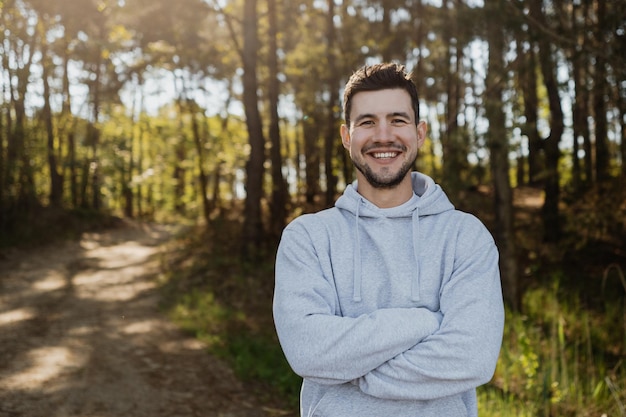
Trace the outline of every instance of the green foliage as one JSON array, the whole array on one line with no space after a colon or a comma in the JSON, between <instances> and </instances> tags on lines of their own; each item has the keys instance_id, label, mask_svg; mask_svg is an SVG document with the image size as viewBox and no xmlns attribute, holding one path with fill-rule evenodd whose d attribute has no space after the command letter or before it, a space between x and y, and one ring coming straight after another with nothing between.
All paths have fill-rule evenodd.
<instances>
[{"instance_id":1,"label":"green foliage","mask_svg":"<svg viewBox=\"0 0 626 417\"><path fill-rule=\"evenodd\" d=\"M285 404L296 407L301 380L290 368L276 340L265 337L245 334L233 334L222 348L215 351L230 362L237 376L244 381L260 381L276 390L285 399Z\"/></svg>"},{"instance_id":2,"label":"green foliage","mask_svg":"<svg viewBox=\"0 0 626 417\"><path fill-rule=\"evenodd\" d=\"M169 310L171 318L184 330L192 334L207 345L210 352L226 360L231 366L238 378L244 382L265 384L282 396L296 398L300 380L290 369L275 338L265 331L252 331L246 323L251 319L247 317L245 312L225 305L218 300L208 287L203 290L196 288L187 294L183 294Z\"/></svg>"},{"instance_id":3,"label":"green foliage","mask_svg":"<svg viewBox=\"0 0 626 417\"><path fill-rule=\"evenodd\" d=\"M222 220L212 225L211 232L195 231L181 240L178 249L170 252L167 259L167 274L162 284L164 307L174 322L206 344L209 352L222 358L231 366L238 378L248 385L250 389L271 407L296 410L301 379L293 373L285 359L276 336L271 315L271 303L273 287L273 258L266 257L261 263L247 264L240 261L234 248L232 236L237 233L238 224Z\"/></svg>"},{"instance_id":4,"label":"green foliage","mask_svg":"<svg viewBox=\"0 0 626 417\"><path fill-rule=\"evenodd\" d=\"M66 210L39 207L33 210L17 213L9 212L6 224L3 231L0 235L0 249L12 247L32 247L49 244L62 239L78 239L85 232L110 228L120 224L122 220L103 211L97 211L86 209Z\"/></svg>"},{"instance_id":5,"label":"green foliage","mask_svg":"<svg viewBox=\"0 0 626 417\"><path fill-rule=\"evenodd\" d=\"M546 284L525 292L522 313L507 311L504 340L496 372L492 383L480 389L479 403L481 407L480 416L559 416L624 415L624 405L626 401L626 368L622 360L625 353L626 304L609 302L599 311L584 307L581 303L581 296L560 286L563 277L556 274Z\"/></svg>"},{"instance_id":6,"label":"green foliage","mask_svg":"<svg viewBox=\"0 0 626 417\"><path fill-rule=\"evenodd\" d=\"M212 292L194 289L188 294L183 294L177 304L171 309L170 314L173 320L183 329L193 334L199 339L207 343L211 349L224 343L221 337L223 330L223 323L228 322L231 318L235 319L234 315L218 302Z\"/></svg>"},{"instance_id":7,"label":"green foliage","mask_svg":"<svg viewBox=\"0 0 626 417\"><path fill-rule=\"evenodd\" d=\"M623 185L623 180L618 179L587 189L584 193L572 194L568 201L569 206L566 228L568 235L576 239L570 244L578 249L599 242L617 243L616 238L626 235L626 190Z\"/></svg>"}]
</instances>

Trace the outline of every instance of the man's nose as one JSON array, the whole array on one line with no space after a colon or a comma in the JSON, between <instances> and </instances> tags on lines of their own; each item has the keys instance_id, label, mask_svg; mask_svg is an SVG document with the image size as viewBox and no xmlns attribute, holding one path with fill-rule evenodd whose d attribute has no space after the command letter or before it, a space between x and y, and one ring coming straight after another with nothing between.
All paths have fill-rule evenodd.
<instances>
[{"instance_id":1,"label":"man's nose","mask_svg":"<svg viewBox=\"0 0 626 417\"><path fill-rule=\"evenodd\" d=\"M391 124L386 121L382 121L377 124L375 135L374 139L378 142L388 142L393 141L392 128Z\"/></svg>"}]
</instances>

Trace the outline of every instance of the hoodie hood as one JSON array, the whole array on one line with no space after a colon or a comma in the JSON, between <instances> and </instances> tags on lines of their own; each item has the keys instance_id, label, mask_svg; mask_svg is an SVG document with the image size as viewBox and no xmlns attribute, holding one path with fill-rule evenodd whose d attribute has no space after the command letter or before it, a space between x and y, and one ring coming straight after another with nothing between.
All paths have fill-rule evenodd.
<instances>
[{"instance_id":1,"label":"hoodie hood","mask_svg":"<svg viewBox=\"0 0 626 417\"><path fill-rule=\"evenodd\" d=\"M419 243L420 217L436 214L455 209L441 188L433 179L426 175L418 172L412 172L411 176L414 195L409 201L397 207L381 209L363 197L358 191L358 181L355 181L346 188L343 194L337 201L335 205L338 209L345 210L354 215L355 222L354 251L353 301L361 302L361 281L362 273L360 223L360 218L399 218L410 217L412 221L412 240L415 269L411 290L411 300L420 301L419 255L421 251Z\"/></svg>"},{"instance_id":2,"label":"hoodie hood","mask_svg":"<svg viewBox=\"0 0 626 417\"><path fill-rule=\"evenodd\" d=\"M399 206L382 210L370 202L358 193L358 181L355 181L351 184L347 186L343 194L336 202L335 206L340 209L346 210L361 217L388 217L388 218L412 216L415 211L418 211L418 216L423 216L435 214L454 209L454 207L438 184L436 184L432 178L424 174L417 172L411 174L414 197L407 202Z\"/></svg>"}]
</instances>

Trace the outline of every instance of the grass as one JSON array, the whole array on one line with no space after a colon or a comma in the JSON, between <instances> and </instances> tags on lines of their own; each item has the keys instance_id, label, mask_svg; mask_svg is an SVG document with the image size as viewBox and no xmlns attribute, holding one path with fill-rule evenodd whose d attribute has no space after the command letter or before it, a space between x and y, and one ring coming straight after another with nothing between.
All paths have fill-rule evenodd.
<instances>
[{"instance_id":1,"label":"grass","mask_svg":"<svg viewBox=\"0 0 626 417\"><path fill-rule=\"evenodd\" d=\"M299 391L301 379L292 372L284 357L275 333L271 310L273 291L273 257L267 257L264 261L253 263L240 262L234 240L227 238L237 233L237 224L220 222L210 229L192 233L181 239L173 250L165 258L166 272L162 285L163 307L174 322L206 344L210 353L227 361L239 379L265 404L271 415L282 416L297 416Z\"/></svg>"},{"instance_id":2,"label":"grass","mask_svg":"<svg viewBox=\"0 0 626 417\"><path fill-rule=\"evenodd\" d=\"M478 389L480 417L511 416L626 417L626 288L623 267L613 261L604 267L605 258L584 259L584 247L555 262L548 263L539 256L534 258L530 266L521 311L507 311L504 339L495 375L490 383ZM273 284L273 255L255 264L241 263L231 237L238 234L237 224L224 221L212 226L209 231L191 234L179 242L178 249L168 253L166 268L170 272L163 284L164 306L176 323L206 343L211 353L220 356L230 363L238 376L279 415L297 415L300 380L290 369L284 358L274 332L271 311ZM582 269L579 265L595 263L593 268Z\"/></svg>"},{"instance_id":3,"label":"grass","mask_svg":"<svg viewBox=\"0 0 626 417\"><path fill-rule=\"evenodd\" d=\"M536 288L526 292L523 304L524 314L508 311L503 344L495 376L490 384L479 389L480 416L625 416L626 390L626 365L623 361L626 351L624 343L626 324L626 306L608 303L598 310L587 308L581 304L580 298L564 291L560 286L561 277L553 277L549 288Z\"/></svg>"}]
</instances>

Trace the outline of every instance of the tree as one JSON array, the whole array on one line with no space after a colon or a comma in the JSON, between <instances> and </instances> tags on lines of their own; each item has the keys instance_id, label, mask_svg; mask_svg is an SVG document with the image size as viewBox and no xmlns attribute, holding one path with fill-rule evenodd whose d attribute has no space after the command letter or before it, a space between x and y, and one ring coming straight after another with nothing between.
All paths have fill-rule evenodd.
<instances>
[{"instance_id":1,"label":"tree","mask_svg":"<svg viewBox=\"0 0 626 417\"><path fill-rule=\"evenodd\" d=\"M262 219L261 202L263 191L263 184L265 153L265 142L263 134L263 129L258 104L257 59L258 43L258 25L257 0L245 0L243 26L243 48L242 52L243 70L243 100L250 147L250 154L246 166L246 178L245 182L246 196L243 215L244 219L242 233L242 254L244 258L249 258L254 255L254 250L258 250L263 242L264 234Z\"/></svg>"},{"instance_id":2,"label":"tree","mask_svg":"<svg viewBox=\"0 0 626 417\"><path fill-rule=\"evenodd\" d=\"M31 156L26 145L27 138L26 133L27 124L26 105L26 95L32 70L33 59L37 52L37 35L33 28L30 10L23 8L22 2L13 2L7 5L3 11L1 23L7 30L3 40L2 67L6 72L7 89L12 110L6 113L7 142L5 172L3 178L6 183L0 184L5 190L6 202L14 208L14 213L30 210L37 202L34 175Z\"/></svg>"},{"instance_id":3,"label":"tree","mask_svg":"<svg viewBox=\"0 0 626 417\"><path fill-rule=\"evenodd\" d=\"M582 50L573 48L570 54L570 59L572 63L572 78L575 90L573 113L573 131L574 139L572 153L572 168L574 187L580 189L583 183L583 177L585 183L590 184L593 178L592 169L590 128L587 119L589 112L589 89L587 81L589 77L588 73L589 65ZM587 6L587 2L584 6L578 5L573 5L571 29L574 36L578 39L577 43L586 47L587 43L587 35L586 10L582 8ZM579 150L584 150L583 168L580 165Z\"/></svg>"},{"instance_id":4,"label":"tree","mask_svg":"<svg viewBox=\"0 0 626 417\"><path fill-rule=\"evenodd\" d=\"M543 143L538 128L538 120L539 102L537 86L537 67L536 54L534 43L523 36L520 31L516 31L519 35L517 42L517 57L518 61L517 71L519 82L519 87L522 92L525 121L522 128L522 134L527 137L528 143L528 184L535 186L540 185L543 174L543 164L542 153Z\"/></svg>"},{"instance_id":5,"label":"tree","mask_svg":"<svg viewBox=\"0 0 626 417\"><path fill-rule=\"evenodd\" d=\"M337 111L339 100L339 83L340 77L337 70L335 53L336 45L336 33L334 20L335 12L335 0L328 0L327 5L328 8L326 18L326 52L327 72L326 81L329 98L328 97L326 126L324 145L326 188L326 199L325 204L329 207L333 205L336 197L338 179L334 169L338 140Z\"/></svg>"},{"instance_id":6,"label":"tree","mask_svg":"<svg viewBox=\"0 0 626 417\"><path fill-rule=\"evenodd\" d=\"M595 167L596 181L603 182L609 178L609 150L607 134L607 105L606 101L607 91L607 72L606 68L607 64L602 47L605 43L605 29L607 25L606 16L606 0L597 0L595 10L597 17L594 33L595 43L597 52L595 57L595 61L593 78L594 86L592 90L595 127Z\"/></svg>"},{"instance_id":7,"label":"tree","mask_svg":"<svg viewBox=\"0 0 626 417\"><path fill-rule=\"evenodd\" d=\"M283 161L281 149L280 121L278 111L280 88L279 80L278 45L278 14L276 0L267 0L268 8L268 41L269 46L268 55L268 67L269 77L268 88L270 120L269 127L269 137L271 145L270 153L272 182L270 228L271 234L274 239L279 238L285 225L287 214L288 191L286 182L282 174Z\"/></svg>"},{"instance_id":8,"label":"tree","mask_svg":"<svg viewBox=\"0 0 626 417\"><path fill-rule=\"evenodd\" d=\"M205 170L204 139L201 135L199 125L197 118L197 107L195 102L187 98L186 101L189 113L189 117L191 118L192 132L193 139L197 155L197 168L199 183L199 192L202 208L203 217L207 225L210 221L210 204L208 198L208 178Z\"/></svg>"},{"instance_id":9,"label":"tree","mask_svg":"<svg viewBox=\"0 0 626 417\"><path fill-rule=\"evenodd\" d=\"M519 309L521 300L518 282L518 273L514 226L513 194L509 178L509 144L503 105L505 101L503 92L506 85L507 77L505 63L505 32L502 23L492 18L487 18L487 38L489 42L489 57L486 84L486 100L485 104L486 116L489 120L488 141L490 153L490 164L494 189L495 237L500 253L500 266L502 278L504 297L513 309ZM486 16L504 16L504 5L502 0L494 0L487 3L485 10Z\"/></svg>"},{"instance_id":10,"label":"tree","mask_svg":"<svg viewBox=\"0 0 626 417\"><path fill-rule=\"evenodd\" d=\"M50 100L51 95L50 82L49 78L52 65L52 60L50 56L49 46L47 41L48 35L45 27L51 23L47 21L45 16L40 15L37 27L42 44L41 50L42 56L41 64L42 70L43 94L44 103L42 115L46 133L47 142L48 166L50 177L50 191L49 196L51 205L58 207L62 207L63 189L64 182L62 174L59 169L59 165L57 161L57 148L53 117Z\"/></svg>"},{"instance_id":11,"label":"tree","mask_svg":"<svg viewBox=\"0 0 626 417\"><path fill-rule=\"evenodd\" d=\"M464 169L464 160L467 156L467 147L463 142L463 136L458 123L458 118L462 104L460 95L463 89L459 78L462 65L463 49L463 43L458 28L459 0L446 0L444 5L448 22L443 29L443 42L446 49L443 80L445 86L444 101L446 108L442 125L441 140L443 155L443 180L446 184L448 192L453 197L457 196L463 179L461 175Z\"/></svg>"},{"instance_id":12,"label":"tree","mask_svg":"<svg viewBox=\"0 0 626 417\"><path fill-rule=\"evenodd\" d=\"M555 61L550 40L547 36L537 36L539 63L544 84L547 92L550 115L550 134L544 139L545 165L545 180L544 184L545 198L542 213L544 228L544 240L551 242L555 242L559 240L561 233L559 206L560 199L559 166L560 153L559 146L564 129L563 112L561 106L561 101L555 71ZM534 30L548 27L546 18L542 9L542 0L530 0L529 14L534 24Z\"/></svg>"}]
</instances>

